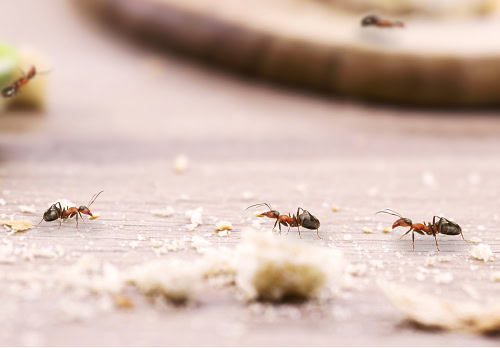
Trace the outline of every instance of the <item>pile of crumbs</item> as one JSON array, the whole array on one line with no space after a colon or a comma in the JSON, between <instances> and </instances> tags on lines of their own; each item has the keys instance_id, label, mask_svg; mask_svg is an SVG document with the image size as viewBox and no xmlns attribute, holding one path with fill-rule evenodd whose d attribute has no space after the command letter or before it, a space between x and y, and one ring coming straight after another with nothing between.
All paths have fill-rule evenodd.
<instances>
[{"instance_id":1,"label":"pile of crumbs","mask_svg":"<svg viewBox=\"0 0 500 348\"><path fill-rule=\"evenodd\" d=\"M476 246L471 250L471 256L476 259L485 261L486 262L490 261L493 257L493 254L490 246L486 244L480 244Z\"/></svg>"},{"instance_id":2,"label":"pile of crumbs","mask_svg":"<svg viewBox=\"0 0 500 348\"><path fill-rule=\"evenodd\" d=\"M22 232L31 229L33 226L31 222L30 221L8 220L0 220L0 225L8 226L14 233L17 232Z\"/></svg>"}]
</instances>

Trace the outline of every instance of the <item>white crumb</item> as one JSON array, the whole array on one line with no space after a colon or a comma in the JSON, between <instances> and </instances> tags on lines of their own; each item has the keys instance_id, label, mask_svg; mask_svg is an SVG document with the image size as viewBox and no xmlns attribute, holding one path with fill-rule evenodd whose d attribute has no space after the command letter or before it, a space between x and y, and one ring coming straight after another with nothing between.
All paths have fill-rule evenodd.
<instances>
[{"instance_id":1,"label":"white crumb","mask_svg":"<svg viewBox=\"0 0 500 348\"><path fill-rule=\"evenodd\" d=\"M425 261L425 265L428 267L434 266L436 258L435 256L430 256L430 255L426 257Z\"/></svg>"},{"instance_id":2,"label":"white crumb","mask_svg":"<svg viewBox=\"0 0 500 348\"><path fill-rule=\"evenodd\" d=\"M471 255L473 258L487 262L492 258L493 254L489 245L485 244L480 244L476 246L471 250Z\"/></svg>"},{"instance_id":3,"label":"white crumb","mask_svg":"<svg viewBox=\"0 0 500 348\"><path fill-rule=\"evenodd\" d=\"M32 214L36 212L36 209L34 205L20 205L18 207L21 212L26 213Z\"/></svg>"},{"instance_id":4,"label":"white crumb","mask_svg":"<svg viewBox=\"0 0 500 348\"><path fill-rule=\"evenodd\" d=\"M352 235L348 234L344 234L343 239L346 241L351 241L352 239Z\"/></svg>"},{"instance_id":5,"label":"white crumb","mask_svg":"<svg viewBox=\"0 0 500 348\"><path fill-rule=\"evenodd\" d=\"M229 235L230 233L230 231L226 230L220 230L222 231L218 231L217 234L220 237L224 237Z\"/></svg>"},{"instance_id":6,"label":"white crumb","mask_svg":"<svg viewBox=\"0 0 500 348\"><path fill-rule=\"evenodd\" d=\"M156 239L152 238L151 240L150 238L150 243L151 247L155 248L159 248L163 245L163 241L161 240Z\"/></svg>"},{"instance_id":7,"label":"white crumb","mask_svg":"<svg viewBox=\"0 0 500 348\"><path fill-rule=\"evenodd\" d=\"M188 158L184 155L179 155L174 159L173 164L174 171L178 174L181 174L185 172L187 170L189 162Z\"/></svg>"},{"instance_id":8,"label":"white crumb","mask_svg":"<svg viewBox=\"0 0 500 348\"><path fill-rule=\"evenodd\" d=\"M448 272L444 272L446 273L440 273L435 275L434 280L437 284L448 284L452 282L453 280L453 274Z\"/></svg>"},{"instance_id":9,"label":"white crumb","mask_svg":"<svg viewBox=\"0 0 500 348\"><path fill-rule=\"evenodd\" d=\"M292 296L306 298L318 296L340 282L343 256L340 250L335 249L318 247L300 242L261 233L254 230L249 230L243 233L243 241L238 245L236 253L237 285L247 300L259 299L277 301Z\"/></svg>"},{"instance_id":10,"label":"white crumb","mask_svg":"<svg viewBox=\"0 0 500 348\"><path fill-rule=\"evenodd\" d=\"M22 232L23 232L32 228L33 227L31 222L30 221L26 221L6 220L0 220L0 225L8 226L12 230L11 233Z\"/></svg>"},{"instance_id":11,"label":"white crumb","mask_svg":"<svg viewBox=\"0 0 500 348\"><path fill-rule=\"evenodd\" d=\"M209 241L202 237L196 235L191 237L191 244L193 248L197 251L201 253L205 251L211 244L210 241Z\"/></svg>"},{"instance_id":12,"label":"white crumb","mask_svg":"<svg viewBox=\"0 0 500 348\"><path fill-rule=\"evenodd\" d=\"M174 259L166 259L162 260L157 260L132 268L128 273L126 277L128 281L135 285L140 291L148 295L161 295L173 301L185 301L192 298L201 280L202 275L198 266L191 262Z\"/></svg>"},{"instance_id":13,"label":"white crumb","mask_svg":"<svg viewBox=\"0 0 500 348\"><path fill-rule=\"evenodd\" d=\"M145 241L146 239L142 234L138 234L137 236L137 240L140 241Z\"/></svg>"},{"instance_id":14,"label":"white crumb","mask_svg":"<svg viewBox=\"0 0 500 348\"><path fill-rule=\"evenodd\" d=\"M469 240L471 243L478 244L482 242L482 239L477 237L472 237L474 238L470 238Z\"/></svg>"},{"instance_id":15,"label":"white crumb","mask_svg":"<svg viewBox=\"0 0 500 348\"><path fill-rule=\"evenodd\" d=\"M366 273L367 269L367 265L365 264L348 264L346 267L345 271L349 274L355 276L362 276Z\"/></svg>"},{"instance_id":16,"label":"white crumb","mask_svg":"<svg viewBox=\"0 0 500 348\"><path fill-rule=\"evenodd\" d=\"M497 271L497 272L492 273L491 275L491 279L496 282L500 282L500 272Z\"/></svg>"},{"instance_id":17,"label":"white crumb","mask_svg":"<svg viewBox=\"0 0 500 348\"><path fill-rule=\"evenodd\" d=\"M246 190L242 192L242 199L246 201L249 201L254 199L255 195L253 192L249 191L246 191Z\"/></svg>"},{"instance_id":18,"label":"white crumb","mask_svg":"<svg viewBox=\"0 0 500 348\"><path fill-rule=\"evenodd\" d=\"M6 201L2 198L0 198L0 206L5 206L6 205Z\"/></svg>"},{"instance_id":19,"label":"white crumb","mask_svg":"<svg viewBox=\"0 0 500 348\"><path fill-rule=\"evenodd\" d=\"M373 232L373 230L367 227L363 227L362 229L363 233L368 234L372 234Z\"/></svg>"},{"instance_id":20,"label":"white crumb","mask_svg":"<svg viewBox=\"0 0 500 348\"><path fill-rule=\"evenodd\" d=\"M162 209L152 210L150 211L153 215L161 217L169 217L174 214L174 209L170 206L165 207L167 208Z\"/></svg>"},{"instance_id":21,"label":"white crumb","mask_svg":"<svg viewBox=\"0 0 500 348\"><path fill-rule=\"evenodd\" d=\"M202 218L203 207L198 207L197 209L191 210L186 211L185 216L189 219L191 223L185 226L190 231L192 231L203 223Z\"/></svg>"},{"instance_id":22,"label":"white crumb","mask_svg":"<svg viewBox=\"0 0 500 348\"><path fill-rule=\"evenodd\" d=\"M136 241L131 241L130 243L129 241L129 246L133 249L134 249L138 246L138 242Z\"/></svg>"}]
</instances>

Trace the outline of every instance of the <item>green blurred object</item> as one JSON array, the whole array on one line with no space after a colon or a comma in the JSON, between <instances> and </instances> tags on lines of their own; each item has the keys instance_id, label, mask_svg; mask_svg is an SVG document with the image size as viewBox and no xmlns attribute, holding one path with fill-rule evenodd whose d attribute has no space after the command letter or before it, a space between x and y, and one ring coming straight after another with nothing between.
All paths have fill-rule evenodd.
<instances>
[{"instance_id":1,"label":"green blurred object","mask_svg":"<svg viewBox=\"0 0 500 348\"><path fill-rule=\"evenodd\" d=\"M6 86L11 83L16 73L18 58L18 54L16 49L12 46L4 43L0 43L0 88L4 88Z\"/></svg>"}]
</instances>

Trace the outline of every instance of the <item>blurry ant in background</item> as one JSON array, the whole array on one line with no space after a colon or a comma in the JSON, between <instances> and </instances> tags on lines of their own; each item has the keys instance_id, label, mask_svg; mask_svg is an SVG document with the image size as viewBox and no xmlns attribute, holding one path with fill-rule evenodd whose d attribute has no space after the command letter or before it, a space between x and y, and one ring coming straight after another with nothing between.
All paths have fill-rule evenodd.
<instances>
[{"instance_id":1,"label":"blurry ant in background","mask_svg":"<svg viewBox=\"0 0 500 348\"><path fill-rule=\"evenodd\" d=\"M81 218L85 224L82 214L85 214L94 217L88 207L90 207L96 199L103 191L93 196L89 202L88 206L70 207L62 208L61 203L57 202L51 205L45 212L42 219L38 225L40 225L44 220L48 222L60 219L59 229L61 226L62 219L72 218L72 217L76 216L76 226L78 230L78 214Z\"/></svg>"},{"instance_id":2,"label":"blurry ant in background","mask_svg":"<svg viewBox=\"0 0 500 348\"><path fill-rule=\"evenodd\" d=\"M390 209L385 209L376 213L383 213L399 217L392 226L392 229L399 227L410 227L410 229L401 236L400 239L410 232L412 232L413 248L414 251L414 232L424 235L430 235L434 236L437 250L440 251L437 240L436 235L441 233L447 235L461 235L463 240L467 242L464 237L461 228L458 224L443 217L435 216L434 215L432 223L419 223L413 224L411 220L402 216L398 213Z\"/></svg>"},{"instance_id":3,"label":"blurry ant in background","mask_svg":"<svg viewBox=\"0 0 500 348\"><path fill-rule=\"evenodd\" d=\"M280 235L281 233L281 225L288 226L288 233L291 227L298 227L299 237L302 238L300 231L299 226L308 229L317 230L317 235L319 239L322 239L319 234L320 221L308 211L298 207L296 215L282 215L277 211L272 209L271 205L267 203L259 203L248 207L247 210L252 207L265 206L269 208L269 211L260 214L256 217L267 217L273 219L277 219L273 227L273 231L277 224L278 224Z\"/></svg>"},{"instance_id":4,"label":"blurry ant in background","mask_svg":"<svg viewBox=\"0 0 500 348\"><path fill-rule=\"evenodd\" d=\"M367 16L366 16L362 19L361 24L363 27L370 26L375 26L381 28L393 28L395 27L404 28L405 26L404 22L400 21L394 21L387 19L382 19L377 16L373 15L369 15Z\"/></svg>"},{"instance_id":5,"label":"blurry ant in background","mask_svg":"<svg viewBox=\"0 0 500 348\"><path fill-rule=\"evenodd\" d=\"M13 82L12 84L6 87L1 90L1 93L4 98L9 98L15 96L19 91L21 87L27 84L30 80L34 78L37 73L35 66L32 66L26 75L23 71L21 77ZM40 72L37 74L45 74L51 71L43 71L45 72Z\"/></svg>"}]
</instances>

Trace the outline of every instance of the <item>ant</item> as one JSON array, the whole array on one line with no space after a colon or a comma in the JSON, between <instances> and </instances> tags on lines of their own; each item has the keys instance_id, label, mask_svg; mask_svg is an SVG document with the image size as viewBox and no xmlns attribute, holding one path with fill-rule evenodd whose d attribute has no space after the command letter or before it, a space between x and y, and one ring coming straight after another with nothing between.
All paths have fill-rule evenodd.
<instances>
[{"instance_id":1,"label":"ant","mask_svg":"<svg viewBox=\"0 0 500 348\"><path fill-rule=\"evenodd\" d=\"M386 19L382 19L377 16L373 15L369 15L367 16L366 16L362 19L361 24L363 27L368 26L376 26L380 28L392 28L397 27L404 28L405 26L404 22L400 21L394 21Z\"/></svg>"},{"instance_id":2,"label":"ant","mask_svg":"<svg viewBox=\"0 0 500 348\"><path fill-rule=\"evenodd\" d=\"M21 71L22 74L20 78L15 81L10 85L6 87L1 90L1 93L4 98L9 98L14 96L18 93L20 88L25 85L32 79L34 78L37 73L35 66L32 66L29 71L25 74ZM48 71L44 72L40 72L37 74L44 74L50 72Z\"/></svg>"},{"instance_id":3,"label":"ant","mask_svg":"<svg viewBox=\"0 0 500 348\"><path fill-rule=\"evenodd\" d=\"M78 214L81 218L85 224L82 214L85 214L94 217L88 207L90 207L96 199L103 191L101 191L93 196L89 202L88 206L72 207L67 207L63 209L60 202L57 202L51 205L45 212L42 219L38 225L40 225L44 220L48 222L60 219L59 229L61 226L62 219L72 218L72 217L76 216L76 226L78 230Z\"/></svg>"},{"instance_id":4,"label":"ant","mask_svg":"<svg viewBox=\"0 0 500 348\"><path fill-rule=\"evenodd\" d=\"M267 206L270 210L256 216L261 217L267 217L273 219L277 219L273 227L273 231L278 223L280 235L281 233L281 225L288 226L288 233L291 227L298 227L299 237L302 238L300 231L299 226L308 229L317 230L317 235L319 239L322 239L319 234L320 221L308 211L300 207L297 209L297 213L291 216L290 213L287 215L282 215L277 211L272 209L271 205L267 203L261 203L249 206L247 209L254 207L263 206Z\"/></svg>"},{"instance_id":5,"label":"ant","mask_svg":"<svg viewBox=\"0 0 500 348\"><path fill-rule=\"evenodd\" d=\"M440 251L436 236L437 234L456 235L460 234L465 242L469 242L463 237L462 228L458 224L443 217L435 216L433 218L432 223L419 223L413 224L411 220L402 216L402 215L390 209L385 209L376 213L384 213L399 217L392 226L392 229L399 227L411 227L408 231L403 234L400 239L410 232L412 232L413 250L414 252L414 232L424 235L430 235L434 236L437 250Z\"/></svg>"}]
</instances>

